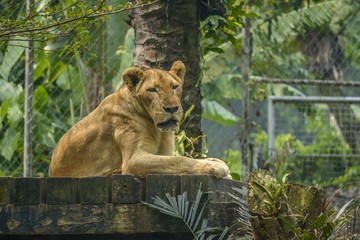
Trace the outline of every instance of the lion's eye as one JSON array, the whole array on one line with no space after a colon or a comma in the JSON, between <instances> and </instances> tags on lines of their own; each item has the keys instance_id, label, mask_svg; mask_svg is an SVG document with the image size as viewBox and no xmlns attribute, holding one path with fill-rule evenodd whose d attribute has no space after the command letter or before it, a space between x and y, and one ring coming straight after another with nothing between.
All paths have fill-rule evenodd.
<instances>
[{"instance_id":1,"label":"lion's eye","mask_svg":"<svg viewBox=\"0 0 360 240\"><path fill-rule=\"evenodd\" d=\"M153 93L157 92L156 88L151 88L147 89L147 91Z\"/></svg>"},{"instance_id":2,"label":"lion's eye","mask_svg":"<svg viewBox=\"0 0 360 240\"><path fill-rule=\"evenodd\" d=\"M180 86L176 84L174 84L173 86L172 84L172 89L175 90Z\"/></svg>"}]
</instances>

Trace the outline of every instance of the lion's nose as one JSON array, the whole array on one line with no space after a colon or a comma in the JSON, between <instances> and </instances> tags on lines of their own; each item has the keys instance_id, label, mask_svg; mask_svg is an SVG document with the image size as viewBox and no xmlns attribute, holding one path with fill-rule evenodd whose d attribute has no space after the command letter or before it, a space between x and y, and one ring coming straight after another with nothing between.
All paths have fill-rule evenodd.
<instances>
[{"instance_id":1,"label":"lion's nose","mask_svg":"<svg viewBox=\"0 0 360 240\"><path fill-rule=\"evenodd\" d=\"M179 108L178 106L174 107L163 107L164 111L168 113L171 113L172 114L177 112Z\"/></svg>"}]
</instances>

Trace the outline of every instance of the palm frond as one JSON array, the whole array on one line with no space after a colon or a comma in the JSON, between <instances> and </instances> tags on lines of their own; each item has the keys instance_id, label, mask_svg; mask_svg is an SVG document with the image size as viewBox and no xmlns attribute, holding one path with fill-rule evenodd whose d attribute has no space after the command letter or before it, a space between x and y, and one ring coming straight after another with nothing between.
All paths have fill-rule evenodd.
<instances>
[{"instance_id":1,"label":"palm frond","mask_svg":"<svg viewBox=\"0 0 360 240\"><path fill-rule=\"evenodd\" d=\"M174 197L167 193L165 195L167 200L164 200L158 196L153 198L154 203L148 203L144 202L144 204L150 207L158 210L162 213L174 217L181 219L190 231L194 237L194 239L200 240L203 239L213 239L217 236L217 239L221 240L225 238L228 232L228 228L223 229L216 227L209 227L207 218L203 218L203 214L208 200L203 203L201 201L203 194L200 187L197 192L194 202L190 203L187 198L187 191L176 197Z\"/></svg>"},{"instance_id":2,"label":"palm frond","mask_svg":"<svg viewBox=\"0 0 360 240\"><path fill-rule=\"evenodd\" d=\"M248 204L246 199L247 193L247 189L244 185L242 188L238 188L234 187L232 188L235 193L237 194L228 193L229 195L235 202L238 206L237 210L238 214L238 220L237 218L238 226L239 226L237 230L238 234L243 236L241 240L249 240L253 239L252 229L250 221L250 216L251 216L250 212L248 208Z\"/></svg>"},{"instance_id":3,"label":"palm frond","mask_svg":"<svg viewBox=\"0 0 360 240\"><path fill-rule=\"evenodd\" d=\"M359 25L357 20L346 22L351 16L356 16L360 10L360 4L353 0L331 0L311 4L305 7L278 15L270 19L259 18L255 18L252 24L253 50L252 60L253 72L260 72L266 75L277 76L291 75L294 71L294 67L298 67L298 72L305 69L301 67L304 60L299 53L293 53L293 56L286 53L287 61L291 61L293 64L289 72L283 68L282 60L284 52L284 47L298 36L306 32L310 29L318 29L328 24L331 30L335 33L344 29L343 25L346 24L346 31L352 31L346 33L346 42L347 50L358 67L360 64L360 51L357 51L359 43L356 33ZM234 63L241 62L240 55L234 49L231 42L227 41L219 46L225 53L220 58L218 53L210 52L204 56L206 70L203 74L203 83L208 83L218 79L224 73L233 73ZM269 22L271 22L271 36L269 36ZM241 34L235 36L238 41L241 39ZM289 48L295 50L296 46ZM274 59L270 63L269 59ZM258 65L261 69L256 69Z\"/></svg>"},{"instance_id":4,"label":"palm frond","mask_svg":"<svg viewBox=\"0 0 360 240\"><path fill-rule=\"evenodd\" d=\"M318 28L326 24L330 24L334 31L337 23L343 21L356 12L359 11L360 4L352 4L347 1L341 0L331 0L309 5L300 9L291 11L277 16L271 20L273 27L272 25L271 39L278 44L280 44L287 40L307 32L310 29ZM265 37L264 34L268 34L267 23L262 22L258 22L258 25L254 26L254 31L258 34L254 34L254 40L257 41L263 42L263 40L268 41L268 36Z\"/></svg>"}]
</instances>

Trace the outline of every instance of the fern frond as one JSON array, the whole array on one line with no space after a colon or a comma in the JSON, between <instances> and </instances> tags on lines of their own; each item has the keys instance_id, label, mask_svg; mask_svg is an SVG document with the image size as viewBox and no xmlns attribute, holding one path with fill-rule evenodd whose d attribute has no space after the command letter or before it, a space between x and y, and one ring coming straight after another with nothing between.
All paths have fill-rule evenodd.
<instances>
[{"instance_id":1,"label":"fern frond","mask_svg":"<svg viewBox=\"0 0 360 240\"><path fill-rule=\"evenodd\" d=\"M225 238L226 237L229 230L228 226L223 229L218 227L207 227L207 219L204 219L205 223L203 223L202 228L201 230L197 232L198 236L200 236L200 240L205 238L206 237L206 233L211 233L211 235L207 236L206 240L217 239L217 240L221 240Z\"/></svg>"},{"instance_id":2,"label":"fern frond","mask_svg":"<svg viewBox=\"0 0 360 240\"><path fill-rule=\"evenodd\" d=\"M237 219L239 226L238 230L237 230L239 234L243 236L242 240L251 240L253 239L252 226L251 228L250 218L251 214L248 208L248 204L246 199L247 193L247 189L244 185L242 188L238 188L234 187L232 188L236 193L237 194L228 193L231 198L232 196L232 198L238 206L237 210L238 214L238 219Z\"/></svg>"}]
</instances>

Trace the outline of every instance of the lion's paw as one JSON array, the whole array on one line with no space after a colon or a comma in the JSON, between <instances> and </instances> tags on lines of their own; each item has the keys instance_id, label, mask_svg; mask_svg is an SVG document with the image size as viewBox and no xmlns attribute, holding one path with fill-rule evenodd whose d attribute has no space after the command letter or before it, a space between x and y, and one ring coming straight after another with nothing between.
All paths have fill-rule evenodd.
<instances>
[{"instance_id":1,"label":"lion's paw","mask_svg":"<svg viewBox=\"0 0 360 240\"><path fill-rule=\"evenodd\" d=\"M208 159L201 160L203 166L200 167L202 167L201 172L220 178L227 178L231 179L230 171L227 165L221 160L214 158L206 158Z\"/></svg>"}]
</instances>

